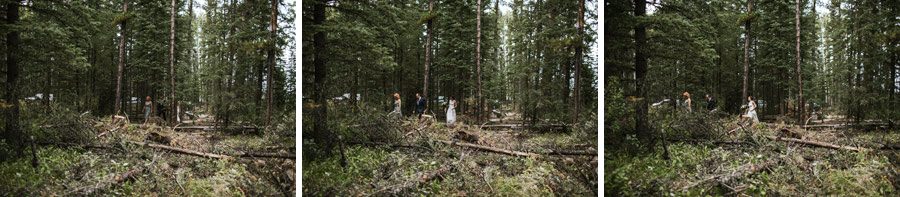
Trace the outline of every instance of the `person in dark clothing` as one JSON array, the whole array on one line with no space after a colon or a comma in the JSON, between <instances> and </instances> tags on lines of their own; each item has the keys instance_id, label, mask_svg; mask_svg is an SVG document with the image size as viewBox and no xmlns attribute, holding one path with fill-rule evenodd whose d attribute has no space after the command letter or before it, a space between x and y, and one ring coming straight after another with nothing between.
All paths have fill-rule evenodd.
<instances>
[{"instance_id":1,"label":"person in dark clothing","mask_svg":"<svg viewBox=\"0 0 900 197\"><path fill-rule=\"evenodd\" d=\"M711 112L715 110L717 106L717 101L711 96L707 94L706 96L707 100L707 107L706 107L708 111L712 111Z\"/></svg>"},{"instance_id":2,"label":"person in dark clothing","mask_svg":"<svg viewBox=\"0 0 900 197\"><path fill-rule=\"evenodd\" d=\"M416 95L417 99L416 104L416 108L415 112L418 114L418 118L421 119L423 113L424 113L426 101L424 97L418 93Z\"/></svg>"},{"instance_id":3,"label":"person in dark clothing","mask_svg":"<svg viewBox=\"0 0 900 197\"><path fill-rule=\"evenodd\" d=\"M157 116L161 118L165 121L167 121L167 119L166 114L167 110L162 102L157 102Z\"/></svg>"}]
</instances>

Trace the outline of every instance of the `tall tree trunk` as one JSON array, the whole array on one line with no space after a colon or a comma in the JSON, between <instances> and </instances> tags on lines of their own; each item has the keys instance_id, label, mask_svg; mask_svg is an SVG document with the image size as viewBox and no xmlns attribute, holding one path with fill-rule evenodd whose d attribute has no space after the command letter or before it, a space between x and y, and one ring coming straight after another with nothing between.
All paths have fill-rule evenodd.
<instances>
[{"instance_id":1,"label":"tall tree trunk","mask_svg":"<svg viewBox=\"0 0 900 197\"><path fill-rule=\"evenodd\" d=\"M324 140L328 150L330 150L329 140L330 136L327 132L327 105L325 89L326 91L326 81L325 77L327 76L326 61L326 32L323 27L325 20L325 5L328 0L318 0L313 6L313 21L314 27L318 27L313 36L313 46L314 52L313 56L314 78L314 83L313 96L315 104L314 113L314 132L319 140ZM327 138L321 138L327 136Z\"/></svg>"},{"instance_id":2,"label":"tall tree trunk","mask_svg":"<svg viewBox=\"0 0 900 197\"><path fill-rule=\"evenodd\" d=\"M6 63L6 76L7 84L5 101L12 105L9 108L6 118L5 138L10 144L15 145L17 155L21 157L24 146L24 141L20 133L19 122L18 81L19 75L18 56L17 52L20 51L19 34L18 30L13 29L12 31L8 31L6 35L6 50L7 54ZM6 6L6 21L8 25L13 25L17 23L19 19L19 0L14 1L7 1Z\"/></svg>"},{"instance_id":3,"label":"tall tree trunk","mask_svg":"<svg viewBox=\"0 0 900 197\"><path fill-rule=\"evenodd\" d=\"M578 123L581 104L581 73L583 57L584 14L585 6L585 0L579 0L579 9L578 18L577 24L578 42L575 49L576 51L575 63L574 67L575 71L574 76L573 103L572 112L572 124ZM566 82L568 85L568 80Z\"/></svg>"},{"instance_id":4,"label":"tall tree trunk","mask_svg":"<svg viewBox=\"0 0 900 197\"><path fill-rule=\"evenodd\" d=\"M433 35L432 31L433 25L433 20L434 16L433 9L434 0L429 0L429 18L426 24L427 34L426 33L425 53L424 55L425 59L424 72L423 76L424 76L423 90L421 96L427 100L429 97L428 93L429 79L429 68L431 64L431 55L432 39Z\"/></svg>"},{"instance_id":5,"label":"tall tree trunk","mask_svg":"<svg viewBox=\"0 0 900 197\"><path fill-rule=\"evenodd\" d=\"M171 3L170 28L170 52L169 56L170 70L170 83L171 87L170 96L170 121L174 126L177 122L177 114L178 110L177 105L176 91L176 87L175 58L175 19L177 13L176 0L172 0Z\"/></svg>"},{"instance_id":6,"label":"tall tree trunk","mask_svg":"<svg viewBox=\"0 0 900 197\"><path fill-rule=\"evenodd\" d=\"M119 52L119 60L117 68L117 73L116 90L115 101L114 114L117 115L121 113L122 101L122 89L123 75L125 64L125 46L127 37L126 30L126 20L123 19L120 23L120 29ZM127 14L129 2L125 0L123 4L123 15Z\"/></svg>"},{"instance_id":7,"label":"tall tree trunk","mask_svg":"<svg viewBox=\"0 0 900 197\"><path fill-rule=\"evenodd\" d=\"M188 66L190 70L189 72L194 73L199 72L195 69L194 64L194 36L194 30L193 23L194 19L193 4L194 0L188 0L189 2L188 11L190 19L188 22L189 31L188 32L188 39L190 44L187 46L189 47ZM194 78L195 82L200 81L195 79ZM199 95L201 94L197 94L199 101Z\"/></svg>"},{"instance_id":8,"label":"tall tree trunk","mask_svg":"<svg viewBox=\"0 0 900 197\"><path fill-rule=\"evenodd\" d=\"M276 37L278 25L277 24L278 7L279 1L277 0L272 0L271 4L270 28L269 37L271 44L267 53L268 67L267 78L268 82L267 86L266 105L266 125L270 127L272 122L273 98L273 90L275 82L273 77L274 75L276 63L276 52L277 46Z\"/></svg>"},{"instance_id":9,"label":"tall tree trunk","mask_svg":"<svg viewBox=\"0 0 900 197\"><path fill-rule=\"evenodd\" d=\"M752 18L752 9L753 7L752 0L748 0L747 5L748 11L748 15L749 15L744 24L745 28L744 56L744 65L743 80L742 95L739 101L744 101L748 96L748 83L749 75L750 69L749 71L750 64L749 60L750 52L749 53L750 47L751 20Z\"/></svg>"},{"instance_id":10,"label":"tall tree trunk","mask_svg":"<svg viewBox=\"0 0 900 197\"><path fill-rule=\"evenodd\" d=\"M801 0L796 0L795 7L795 11L796 33L796 58L797 74L799 91L798 92L798 111L797 109L798 115L798 123L802 125L804 124L805 114L805 109L803 95L802 71L801 66L801 56L800 41L801 37L800 22L800 14L801 16L800 4Z\"/></svg>"},{"instance_id":11,"label":"tall tree trunk","mask_svg":"<svg viewBox=\"0 0 900 197\"><path fill-rule=\"evenodd\" d=\"M478 118L478 122L484 122L484 102L482 92L482 88L481 59L481 14L483 10L482 7L481 0L477 0L476 21L477 34L476 37L476 58L475 56L476 64L477 86L477 103L478 105L477 110Z\"/></svg>"},{"instance_id":12,"label":"tall tree trunk","mask_svg":"<svg viewBox=\"0 0 900 197\"><path fill-rule=\"evenodd\" d=\"M494 34L495 38L501 38L500 33L500 18L501 16L499 8L499 0L494 0L494 5L495 19L494 24L497 24L494 29L495 30ZM497 68L498 73L502 73L504 69L501 65L500 44L496 44L494 48L495 68ZM501 92L499 100L505 100L506 94L505 88L501 88ZM505 76L501 75L495 75L495 77L500 77L502 82L502 80ZM508 85L503 85L504 87Z\"/></svg>"},{"instance_id":13,"label":"tall tree trunk","mask_svg":"<svg viewBox=\"0 0 900 197\"><path fill-rule=\"evenodd\" d=\"M645 97L646 93L644 89L644 85L645 75L647 71L647 57L645 53L646 37L646 28L644 23L639 23L634 27L635 45L635 71L636 91L637 95L635 127L638 136L649 137L649 132L646 118L648 109L647 102L645 102ZM644 17L646 13L646 0L634 0L634 13L636 17Z\"/></svg>"}]
</instances>

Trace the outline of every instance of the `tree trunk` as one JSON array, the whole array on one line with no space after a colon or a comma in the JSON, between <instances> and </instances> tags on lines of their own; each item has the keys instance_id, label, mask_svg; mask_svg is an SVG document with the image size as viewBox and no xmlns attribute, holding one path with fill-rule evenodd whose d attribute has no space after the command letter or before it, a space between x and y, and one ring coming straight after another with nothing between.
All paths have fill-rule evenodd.
<instances>
[{"instance_id":1,"label":"tree trunk","mask_svg":"<svg viewBox=\"0 0 900 197\"><path fill-rule=\"evenodd\" d=\"M190 72L193 73L199 72L199 69L196 68L194 63L195 63L194 57L195 53L194 48L194 33L195 29L193 25L194 18L193 5L194 0L189 0L189 7L188 9L190 20L188 20L188 27L191 29L188 31L189 49L189 53L190 53L188 57ZM200 103L204 102L201 96L203 94L196 94L196 98ZM197 81L202 81L198 79Z\"/></svg>"},{"instance_id":2,"label":"tree trunk","mask_svg":"<svg viewBox=\"0 0 900 197\"><path fill-rule=\"evenodd\" d=\"M749 15L744 24L745 28L744 56L744 67L743 78L742 95L739 100L743 102L744 99L747 99L748 95L748 82L750 69L749 71L750 64L749 61L750 52L749 54L750 44L750 33L752 14L752 9L753 7L752 0L748 0L747 5L748 11L748 15Z\"/></svg>"},{"instance_id":3,"label":"tree trunk","mask_svg":"<svg viewBox=\"0 0 900 197\"><path fill-rule=\"evenodd\" d=\"M6 33L6 50L7 54L6 63L6 78L7 82L5 102L11 104L8 112L6 118L5 138L11 145L15 145L17 155L21 156L24 148L23 140L19 133L19 120L18 81L19 75L18 56L17 52L20 51L19 40L19 31L13 30ZM13 25L17 23L19 19L19 0L14 1L7 1L6 6L6 21L8 25Z\"/></svg>"},{"instance_id":4,"label":"tree trunk","mask_svg":"<svg viewBox=\"0 0 900 197\"><path fill-rule=\"evenodd\" d=\"M585 0L580 0L579 5L579 11L577 24L578 42L576 46L576 54L574 68L574 84L573 93L572 124L577 124L579 120L580 109L581 103L581 70L583 62L583 50L584 20ZM566 82L568 85L568 80Z\"/></svg>"},{"instance_id":5,"label":"tree trunk","mask_svg":"<svg viewBox=\"0 0 900 197\"><path fill-rule=\"evenodd\" d=\"M172 0L171 3L170 28L170 52L169 56L170 70L170 83L171 87L170 96L170 115L171 119L169 120L174 126L177 121L177 110L178 112L177 103L176 93L175 72L175 19L177 11L176 0Z\"/></svg>"},{"instance_id":6,"label":"tree trunk","mask_svg":"<svg viewBox=\"0 0 900 197\"><path fill-rule=\"evenodd\" d=\"M272 119L273 101L274 75L276 63L276 50L277 46L276 37L278 25L277 24L278 7L279 1L277 0L272 0L270 22L270 39L271 45L267 53L268 67L267 78L268 82L267 86L266 105L266 125L271 127Z\"/></svg>"},{"instance_id":7,"label":"tree trunk","mask_svg":"<svg viewBox=\"0 0 900 197\"><path fill-rule=\"evenodd\" d=\"M638 135L645 138L649 138L649 131L647 125L647 115L648 107L645 101L645 94L644 85L645 75L647 71L647 57L643 48L646 44L646 29L645 24L639 23L634 27L635 45L635 77L637 98L635 107L636 115L635 128ZM634 0L634 10L635 16L639 18L645 16L646 12L646 0Z\"/></svg>"},{"instance_id":8,"label":"tree trunk","mask_svg":"<svg viewBox=\"0 0 900 197\"><path fill-rule=\"evenodd\" d=\"M321 138L327 134L327 105L325 89L326 91L326 82L325 77L327 76L326 61L325 57L327 56L326 49L326 31L322 28L317 28L313 37L314 55L313 53L314 81L313 97L314 99L314 132L318 140L324 140L327 138ZM325 5L327 0L320 0L313 5L313 21L314 27L323 27L325 20ZM327 139L323 144L330 144ZM330 150L330 146L326 148Z\"/></svg>"},{"instance_id":9,"label":"tree trunk","mask_svg":"<svg viewBox=\"0 0 900 197\"><path fill-rule=\"evenodd\" d=\"M429 0L429 18L426 24L427 32L426 36L425 51L424 58L425 56L424 75L423 73L424 78L423 89L421 96L427 100L428 100L429 68L431 64L431 53L432 41L433 33L432 33L434 13L433 12L433 8L434 0Z\"/></svg>"},{"instance_id":10,"label":"tree trunk","mask_svg":"<svg viewBox=\"0 0 900 197\"><path fill-rule=\"evenodd\" d=\"M119 52L119 59L117 71L116 91L115 100L114 114L118 116L121 111L122 103L122 83L123 75L125 64L125 46L127 37L126 30L126 20L122 20L120 23L120 29ZM129 1L125 0L123 4L123 15L127 14Z\"/></svg>"},{"instance_id":11,"label":"tree trunk","mask_svg":"<svg viewBox=\"0 0 900 197\"><path fill-rule=\"evenodd\" d=\"M804 125L805 113L805 108L803 96L802 70L801 67L801 56L800 41L801 37L800 22L800 13L801 15L800 4L801 0L795 0L795 11L796 33L796 58L797 74L799 91L798 92L798 99L797 103L798 111L798 124Z\"/></svg>"},{"instance_id":12,"label":"tree trunk","mask_svg":"<svg viewBox=\"0 0 900 197\"><path fill-rule=\"evenodd\" d=\"M481 60L481 17L483 9L482 8L481 0L477 0L476 21L476 26L477 30L476 41L476 64L477 86L477 99L478 122L484 122L484 102L482 92L482 85Z\"/></svg>"}]
</instances>

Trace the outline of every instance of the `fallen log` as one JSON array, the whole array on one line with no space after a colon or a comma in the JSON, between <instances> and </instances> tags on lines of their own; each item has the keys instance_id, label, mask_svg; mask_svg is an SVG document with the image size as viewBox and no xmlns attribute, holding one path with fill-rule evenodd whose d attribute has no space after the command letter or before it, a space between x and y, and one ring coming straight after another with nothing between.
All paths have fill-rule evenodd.
<instances>
[{"instance_id":1,"label":"fallen log","mask_svg":"<svg viewBox=\"0 0 900 197\"><path fill-rule=\"evenodd\" d=\"M882 144L881 149L884 150L900 150L900 144Z\"/></svg>"},{"instance_id":2,"label":"fallen log","mask_svg":"<svg viewBox=\"0 0 900 197\"><path fill-rule=\"evenodd\" d=\"M255 158L259 157L268 158L273 158L290 159L295 160L296 158L297 157L293 154L287 154L267 153L242 153L238 154L234 154L229 156L236 157L251 157Z\"/></svg>"},{"instance_id":3,"label":"fallen log","mask_svg":"<svg viewBox=\"0 0 900 197\"><path fill-rule=\"evenodd\" d=\"M716 179L718 183L725 183L740 177L748 176L761 171L769 168L778 162L775 160L770 160L760 164L747 164L739 167L731 171L731 173L725 173L714 175L691 184L682 188L685 191L690 189L710 182Z\"/></svg>"},{"instance_id":4,"label":"fallen log","mask_svg":"<svg viewBox=\"0 0 900 197\"><path fill-rule=\"evenodd\" d=\"M815 146L827 148L838 149L848 150L852 151L856 151L858 152L864 150L869 150L865 148L859 148L846 146L838 145L822 142L813 141L797 139L795 138L788 138L773 136L765 136L768 138L774 140L790 142L798 143Z\"/></svg>"},{"instance_id":5,"label":"fallen log","mask_svg":"<svg viewBox=\"0 0 900 197\"><path fill-rule=\"evenodd\" d=\"M208 153L192 150L174 147L158 144L154 144L150 143L142 142L127 141L127 142L144 146L147 146L171 151L184 154L209 158L218 159L228 159L237 157L240 158L246 157L257 158L261 157L266 158L297 159L296 158L295 154L288 154L266 153L249 153L227 154L220 154Z\"/></svg>"},{"instance_id":6,"label":"fallen log","mask_svg":"<svg viewBox=\"0 0 900 197\"><path fill-rule=\"evenodd\" d=\"M599 154L594 150L551 150L545 154L550 155L571 155L590 156L596 156Z\"/></svg>"},{"instance_id":7,"label":"fallen log","mask_svg":"<svg viewBox=\"0 0 900 197\"><path fill-rule=\"evenodd\" d=\"M258 127L246 125L234 125L225 127L210 125L191 125L189 126L177 126L172 129L177 130L201 130L205 131L220 130L258 130Z\"/></svg>"},{"instance_id":8,"label":"fallen log","mask_svg":"<svg viewBox=\"0 0 900 197\"><path fill-rule=\"evenodd\" d=\"M232 156L207 153L192 150L174 147L164 145L148 143L144 142L126 141L127 142L143 146L146 146L161 149L167 150L175 152L184 154L197 156L210 158L217 159L228 159Z\"/></svg>"},{"instance_id":9,"label":"fallen log","mask_svg":"<svg viewBox=\"0 0 900 197\"><path fill-rule=\"evenodd\" d=\"M533 153L529 153L517 151L508 150L497 148L467 143L454 141L438 140L433 140L435 141L451 145L461 146L481 150L498 153L506 154L516 156L531 157L535 157L540 155Z\"/></svg>"}]
</instances>

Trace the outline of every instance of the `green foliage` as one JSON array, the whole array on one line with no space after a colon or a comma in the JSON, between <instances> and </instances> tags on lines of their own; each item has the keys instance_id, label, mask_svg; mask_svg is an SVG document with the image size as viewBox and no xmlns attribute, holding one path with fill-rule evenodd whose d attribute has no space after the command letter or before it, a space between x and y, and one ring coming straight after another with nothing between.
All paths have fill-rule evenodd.
<instances>
[{"instance_id":1,"label":"green foliage","mask_svg":"<svg viewBox=\"0 0 900 197\"><path fill-rule=\"evenodd\" d=\"M350 192L354 191L348 189L361 186L356 183L363 183L368 182L379 173L376 169L386 160L387 153L383 150L360 147L348 147L345 151L347 158L348 167L342 167L340 163L341 157L339 153L323 159L314 161L305 160L303 163L303 177L307 180L316 180L304 182L303 189L303 194L312 195L314 196Z\"/></svg>"},{"instance_id":2,"label":"green foliage","mask_svg":"<svg viewBox=\"0 0 900 197\"><path fill-rule=\"evenodd\" d=\"M6 177L0 180L0 194L5 196L26 195L36 195L34 188L40 188L45 187L51 182L68 178L69 173L61 169L67 169L77 162L79 157L76 153L68 150L55 148L44 148L39 151L38 155L41 159L41 165L36 169L31 166L31 161L30 157L7 161L0 162L0 176Z\"/></svg>"}]
</instances>

